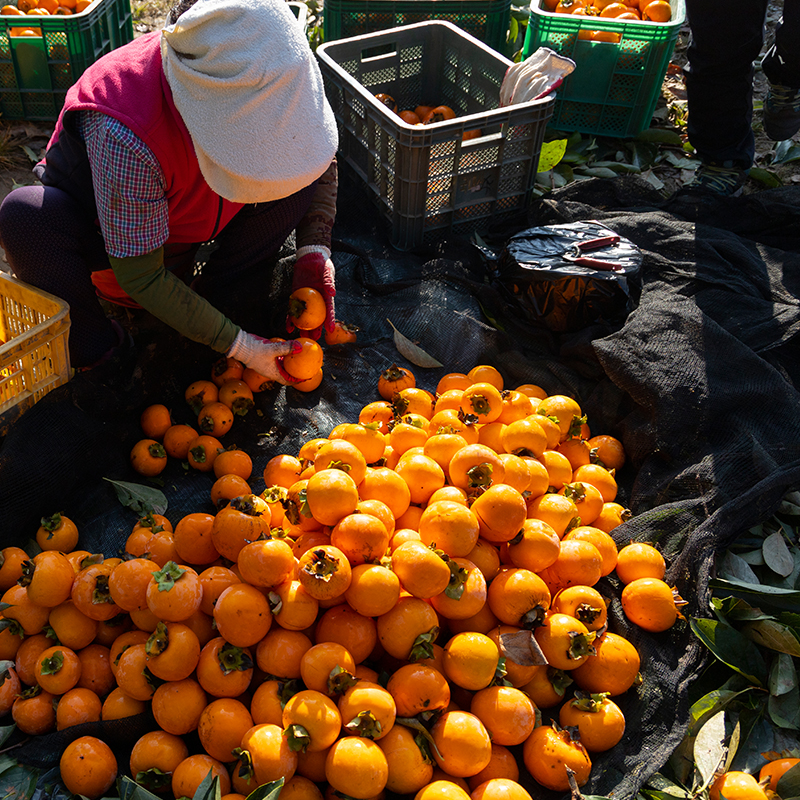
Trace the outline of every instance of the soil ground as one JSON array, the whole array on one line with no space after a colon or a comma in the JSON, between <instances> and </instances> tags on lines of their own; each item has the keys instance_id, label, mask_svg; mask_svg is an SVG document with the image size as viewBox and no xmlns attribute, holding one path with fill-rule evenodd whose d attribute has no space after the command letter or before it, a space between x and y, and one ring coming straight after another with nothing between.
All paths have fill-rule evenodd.
<instances>
[{"instance_id":1,"label":"soil ground","mask_svg":"<svg viewBox=\"0 0 800 800\"><path fill-rule=\"evenodd\" d=\"M4 123L0 118L0 202L16 185L33 183L31 164L41 155L52 131L52 125L39 123L15 122ZM756 166L768 169L782 184L800 183L800 160L778 165L773 163L776 145L764 135L758 110L766 94L767 82L762 73L757 69L754 85L754 114L753 127L756 138ZM686 50L689 39L689 28L685 24L679 35L672 61L663 85L659 112L667 126L676 120L668 112L668 107L685 108L686 95L680 70L686 61ZM166 14L172 4L170 0L133 0L134 28L135 37L163 27ZM691 177L691 171L678 169L665 164L653 170L663 182L665 193L672 193ZM780 17L783 0L771 0L768 12L764 50L770 45L776 23ZM750 178L743 191L750 193L762 190L765 184ZM800 132L793 138L800 147ZM8 270L3 256L0 268Z\"/></svg>"}]
</instances>

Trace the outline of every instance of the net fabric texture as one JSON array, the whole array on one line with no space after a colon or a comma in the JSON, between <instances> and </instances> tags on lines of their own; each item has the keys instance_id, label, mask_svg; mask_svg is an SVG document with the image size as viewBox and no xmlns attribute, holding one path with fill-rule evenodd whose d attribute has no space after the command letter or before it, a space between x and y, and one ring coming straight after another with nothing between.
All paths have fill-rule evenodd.
<instances>
[{"instance_id":1,"label":"net fabric texture","mask_svg":"<svg viewBox=\"0 0 800 800\"><path fill-rule=\"evenodd\" d=\"M361 407L377 398L377 375L393 362L413 368L419 384L432 390L441 375L483 363L496 364L510 387L526 382L577 398L594 432L620 437L629 459L618 475L619 499L635 516L613 532L619 546L632 539L657 542L668 560L668 579L689 603L685 614L706 617L715 553L775 510L784 492L800 480L800 351L800 188L771 190L722 202L664 202L647 184L632 177L574 184L535 204L526 216L489 232L485 240L499 251L508 236L526 227L596 219L633 242L643 252L641 294L636 308L619 324L599 322L570 333L554 333L510 308L491 280L484 255L464 239L449 239L409 254L394 251L360 196L342 195L333 251L337 270L337 316L360 327L357 345L326 347L324 384L310 395L281 387L256 395L256 410L237 420L221 442L244 448L254 458L252 489L261 492L263 465L277 453L296 454L303 441L328 434L337 423L356 420ZM107 478L144 483L127 465L129 450L140 436L138 415L147 404L161 402L171 407L175 422L194 422L182 394L191 381L209 376L215 354L180 338L164 325L144 321L135 332L136 360L106 385L102 376L80 375L50 394L12 425L0 446L0 545L24 545L35 533L40 517L60 509L78 523L85 550L117 554L138 517L119 503ZM607 577L600 588L612 597L610 628L633 640L642 657L642 683L617 699L626 716L628 733L620 745L596 757L585 793L630 798L666 761L684 735L691 684L705 665L705 653L682 622L663 634L648 634L626 623L619 604L620 585ZM218 303L250 332L278 336L289 289L290 259L284 258L274 270L230 286ZM160 477L172 523L188 512L213 510L208 496L214 475L185 469L175 460ZM25 763L52 766L65 741L96 729L85 727L31 740L14 753ZM389 321L446 366L432 371L412 367L394 348ZM133 744L140 720L116 723L122 741ZM522 774L534 798L558 797L534 784Z\"/></svg>"}]
</instances>

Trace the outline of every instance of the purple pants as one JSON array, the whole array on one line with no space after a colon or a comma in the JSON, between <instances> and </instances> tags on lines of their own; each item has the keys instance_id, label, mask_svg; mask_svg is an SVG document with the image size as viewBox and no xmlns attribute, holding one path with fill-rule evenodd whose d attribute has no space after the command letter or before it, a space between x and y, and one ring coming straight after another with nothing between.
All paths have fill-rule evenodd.
<instances>
[{"instance_id":1,"label":"purple pants","mask_svg":"<svg viewBox=\"0 0 800 800\"><path fill-rule=\"evenodd\" d=\"M59 188L36 185L17 188L7 196L0 207L0 242L12 271L21 280L65 300L69 304L71 321L69 348L71 362L74 367L90 366L118 343L118 334L103 311L91 280L91 272L110 268L102 234L97 224L74 199ZM308 209L316 187L315 183L286 198L244 206L215 239L217 246L203 270L203 278L213 299L214 279L229 280L254 267L267 267ZM202 242L166 247L166 263L172 271L190 276L195 255Z\"/></svg>"}]
</instances>

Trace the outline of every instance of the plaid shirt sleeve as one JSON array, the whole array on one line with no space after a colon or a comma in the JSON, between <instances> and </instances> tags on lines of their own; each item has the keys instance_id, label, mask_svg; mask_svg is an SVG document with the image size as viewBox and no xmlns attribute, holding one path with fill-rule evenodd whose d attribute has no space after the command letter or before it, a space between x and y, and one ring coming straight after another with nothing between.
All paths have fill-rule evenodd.
<instances>
[{"instance_id":1,"label":"plaid shirt sleeve","mask_svg":"<svg viewBox=\"0 0 800 800\"><path fill-rule=\"evenodd\" d=\"M143 255L163 245L169 236L168 209L162 170L150 148L127 127L116 119L96 111L79 111L78 129L86 144L92 174L99 221L109 255L119 258Z\"/></svg>"}]
</instances>

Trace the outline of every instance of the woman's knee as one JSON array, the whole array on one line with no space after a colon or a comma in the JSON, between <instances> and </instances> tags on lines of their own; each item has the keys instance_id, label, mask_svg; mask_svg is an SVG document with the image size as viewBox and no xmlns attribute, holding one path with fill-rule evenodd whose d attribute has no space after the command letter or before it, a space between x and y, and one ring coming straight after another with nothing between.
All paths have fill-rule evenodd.
<instances>
[{"instance_id":1,"label":"woman's knee","mask_svg":"<svg viewBox=\"0 0 800 800\"><path fill-rule=\"evenodd\" d=\"M16 251L19 246L31 241L31 236L36 240L46 228L44 217L43 204L44 187L39 185L18 187L8 194L0 205L0 244L7 253Z\"/></svg>"}]
</instances>

